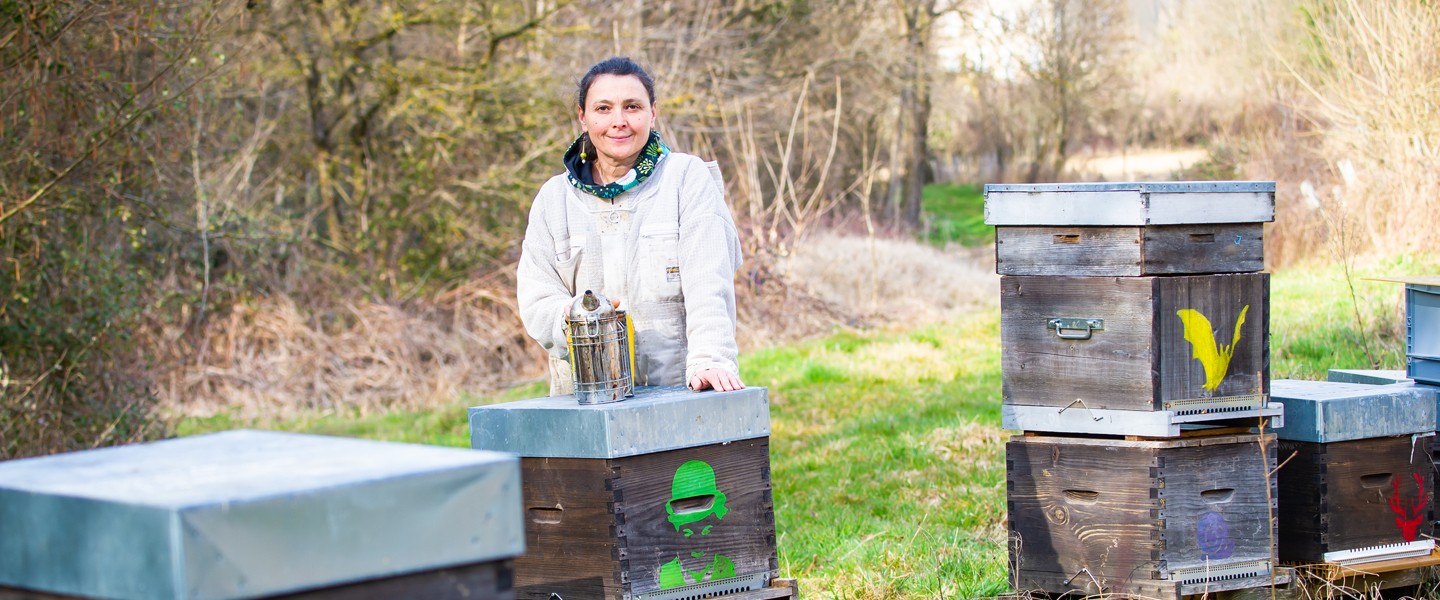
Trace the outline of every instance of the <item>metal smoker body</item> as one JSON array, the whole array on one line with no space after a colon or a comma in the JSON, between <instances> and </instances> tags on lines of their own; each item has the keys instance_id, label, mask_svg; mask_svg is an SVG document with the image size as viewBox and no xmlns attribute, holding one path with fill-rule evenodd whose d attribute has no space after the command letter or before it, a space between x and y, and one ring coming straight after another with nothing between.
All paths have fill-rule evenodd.
<instances>
[{"instance_id":1,"label":"metal smoker body","mask_svg":"<svg viewBox=\"0 0 1440 600\"><path fill-rule=\"evenodd\" d=\"M604 295L587 290L572 303L566 322L574 395L579 404L599 404L619 401L634 395L631 342L628 319L625 311L616 310Z\"/></svg>"}]
</instances>

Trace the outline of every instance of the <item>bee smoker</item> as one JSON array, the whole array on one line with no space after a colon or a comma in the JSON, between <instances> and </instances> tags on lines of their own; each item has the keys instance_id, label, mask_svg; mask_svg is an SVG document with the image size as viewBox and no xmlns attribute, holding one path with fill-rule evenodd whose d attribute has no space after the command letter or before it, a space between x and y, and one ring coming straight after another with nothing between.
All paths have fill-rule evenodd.
<instances>
[{"instance_id":1,"label":"bee smoker","mask_svg":"<svg viewBox=\"0 0 1440 600\"><path fill-rule=\"evenodd\" d=\"M619 401L634 395L632 369L633 358L631 333L627 313L617 310L604 295L587 290L572 303L567 320L567 337L575 398L579 404L599 404Z\"/></svg>"}]
</instances>

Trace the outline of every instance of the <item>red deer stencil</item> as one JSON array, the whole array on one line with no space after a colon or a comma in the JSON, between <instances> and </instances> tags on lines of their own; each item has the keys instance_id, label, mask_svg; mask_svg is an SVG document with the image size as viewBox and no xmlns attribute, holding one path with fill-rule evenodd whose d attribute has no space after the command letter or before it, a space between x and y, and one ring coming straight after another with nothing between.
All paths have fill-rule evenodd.
<instances>
[{"instance_id":1,"label":"red deer stencil","mask_svg":"<svg viewBox=\"0 0 1440 600\"><path fill-rule=\"evenodd\" d=\"M1411 475L1417 484L1417 496L1413 503L1407 503L1402 499L1400 491L1401 479L1399 473L1392 478L1392 485L1394 492L1389 500L1390 509L1398 515L1394 521L1401 530L1405 542L1415 542L1418 528L1424 516L1425 506L1429 498L1426 492L1427 486L1422 474L1416 473Z\"/></svg>"}]
</instances>

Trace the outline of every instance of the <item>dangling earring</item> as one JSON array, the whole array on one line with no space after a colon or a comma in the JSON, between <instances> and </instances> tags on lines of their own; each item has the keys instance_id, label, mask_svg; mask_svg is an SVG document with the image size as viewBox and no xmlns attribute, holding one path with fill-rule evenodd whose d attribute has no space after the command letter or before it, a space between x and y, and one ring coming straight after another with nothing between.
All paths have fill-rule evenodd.
<instances>
[{"instance_id":1,"label":"dangling earring","mask_svg":"<svg viewBox=\"0 0 1440 600\"><path fill-rule=\"evenodd\" d=\"M588 141L588 134L582 134L580 147L580 158L582 165L586 163L587 155L585 147L585 142Z\"/></svg>"}]
</instances>

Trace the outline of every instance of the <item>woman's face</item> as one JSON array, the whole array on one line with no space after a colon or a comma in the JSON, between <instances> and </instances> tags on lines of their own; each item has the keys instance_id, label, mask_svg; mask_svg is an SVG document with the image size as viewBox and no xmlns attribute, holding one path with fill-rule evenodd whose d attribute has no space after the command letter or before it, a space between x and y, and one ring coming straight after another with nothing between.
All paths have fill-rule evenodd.
<instances>
[{"instance_id":1,"label":"woman's face","mask_svg":"<svg viewBox=\"0 0 1440 600\"><path fill-rule=\"evenodd\" d=\"M656 115L654 106L650 103L648 93L639 78L629 75L621 76L608 74L596 77L592 82L586 96L586 104L578 109L579 120L596 150L605 159L632 166L648 140Z\"/></svg>"}]
</instances>

